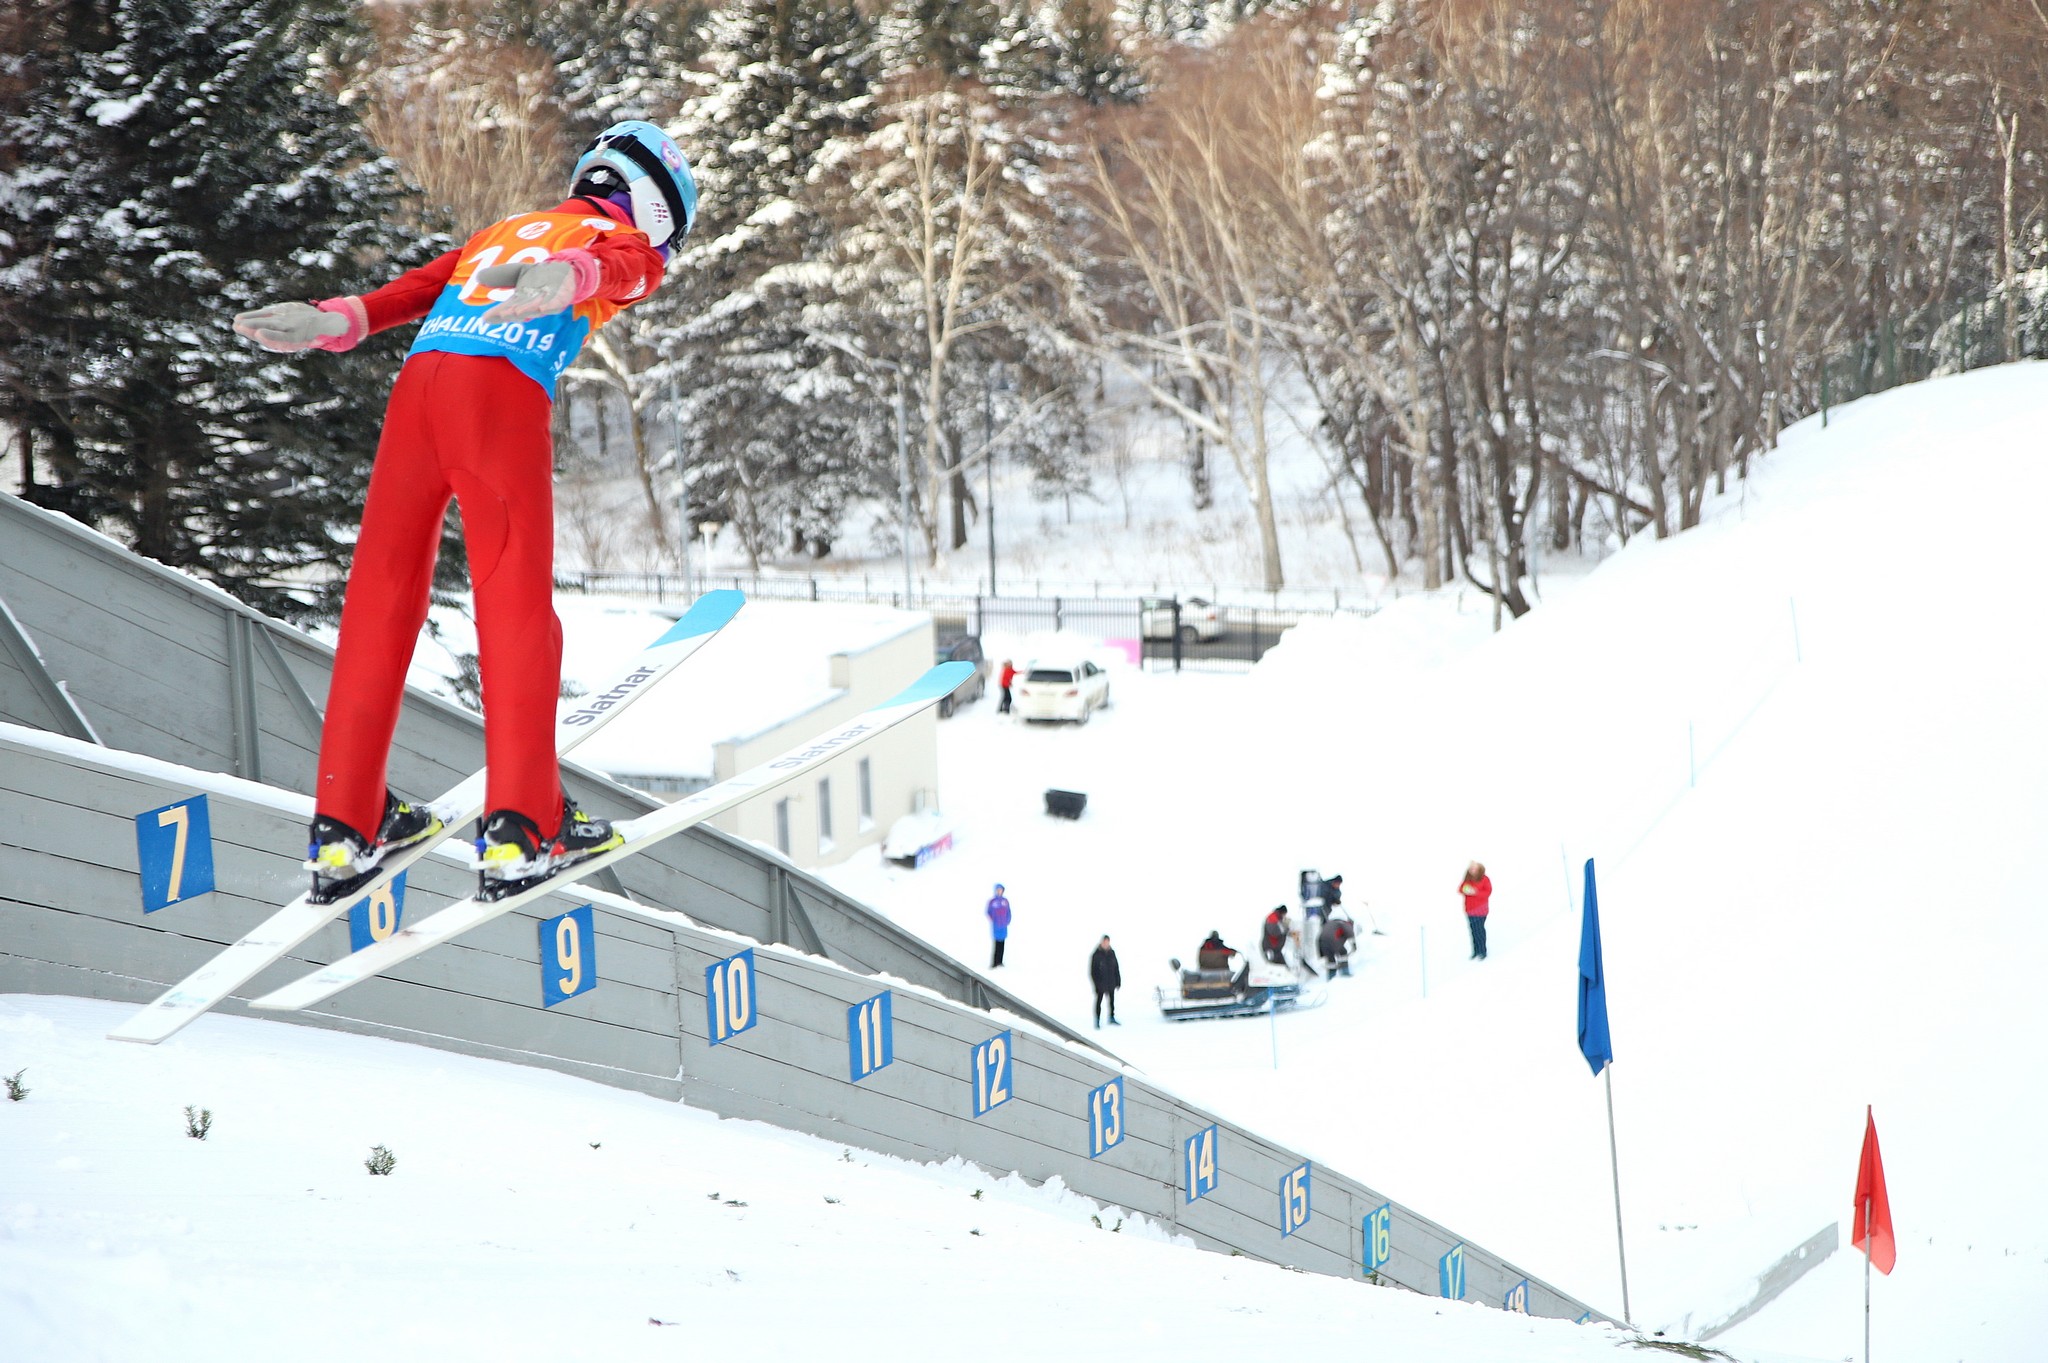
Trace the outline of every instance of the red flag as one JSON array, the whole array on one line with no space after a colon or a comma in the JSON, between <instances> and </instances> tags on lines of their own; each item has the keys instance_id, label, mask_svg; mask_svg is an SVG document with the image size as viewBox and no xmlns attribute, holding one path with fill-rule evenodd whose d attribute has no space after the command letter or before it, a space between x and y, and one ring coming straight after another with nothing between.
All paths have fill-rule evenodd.
<instances>
[{"instance_id":1,"label":"red flag","mask_svg":"<svg viewBox=\"0 0 2048 1363\"><path fill-rule=\"evenodd\" d=\"M1856 1185L1852 1246L1864 1250L1876 1270L1888 1275L1895 1265L1896 1257L1894 1234L1873 1114L1866 1108L1866 1131L1862 1148Z\"/></svg>"}]
</instances>

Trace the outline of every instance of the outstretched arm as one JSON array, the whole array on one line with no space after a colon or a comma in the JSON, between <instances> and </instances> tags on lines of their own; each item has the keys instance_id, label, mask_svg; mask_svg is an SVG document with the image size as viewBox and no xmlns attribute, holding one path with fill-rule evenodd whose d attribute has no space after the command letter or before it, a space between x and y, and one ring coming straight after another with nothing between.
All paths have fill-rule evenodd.
<instances>
[{"instance_id":1,"label":"outstretched arm","mask_svg":"<svg viewBox=\"0 0 2048 1363\"><path fill-rule=\"evenodd\" d=\"M310 304L295 302L272 305L237 315L233 329L271 350L289 353L311 348L333 351L348 351L367 335L424 317L453 273L458 253L451 251L365 295L337 297Z\"/></svg>"},{"instance_id":2,"label":"outstretched arm","mask_svg":"<svg viewBox=\"0 0 2048 1363\"><path fill-rule=\"evenodd\" d=\"M483 321L494 323L520 321L557 312L593 297L624 307L652 293L662 280L663 262L642 233L621 232L587 247L565 249L538 263L494 265L478 272L477 281L490 288L511 288L514 292L483 315Z\"/></svg>"}]
</instances>

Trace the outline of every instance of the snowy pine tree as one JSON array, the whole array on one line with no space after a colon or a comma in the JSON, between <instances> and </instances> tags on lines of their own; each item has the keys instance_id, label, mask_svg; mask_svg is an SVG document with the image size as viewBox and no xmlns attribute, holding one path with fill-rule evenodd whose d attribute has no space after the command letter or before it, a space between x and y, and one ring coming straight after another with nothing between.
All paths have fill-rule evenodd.
<instances>
[{"instance_id":1,"label":"snowy pine tree","mask_svg":"<svg viewBox=\"0 0 2048 1363\"><path fill-rule=\"evenodd\" d=\"M806 315L826 277L811 264L831 248L845 171L837 158L870 127L878 66L873 25L851 0L743 0L714 16L706 60L715 82L687 105L674 131L697 165L704 198L698 232L670 276L682 310L684 416L693 505L699 518L731 524L754 559L789 548L820 555L831 548L842 511L856 497L879 486L864 454L886 451L884 469L894 456L886 389L849 381L836 370Z\"/></svg>"},{"instance_id":2,"label":"snowy pine tree","mask_svg":"<svg viewBox=\"0 0 2048 1363\"><path fill-rule=\"evenodd\" d=\"M309 607L297 572L343 556L399 347L389 340L348 355L277 356L231 334L232 314L273 300L321 298L366 288L426 251L383 225L405 186L325 87L318 51L347 21L342 0L102 0L51 9L64 31L43 50L14 124L14 160L0 183L0 227L11 239L3 345L6 412L32 439L27 495L112 531L149 557L203 574L263 609L298 615Z\"/></svg>"},{"instance_id":3,"label":"snowy pine tree","mask_svg":"<svg viewBox=\"0 0 2048 1363\"><path fill-rule=\"evenodd\" d=\"M542 52L554 66L553 102L559 109L565 136L578 149L604 127L627 118L664 122L674 115L690 67L702 48L701 27L706 6L696 0L583 0L579 3L561 3L557 0L502 0L484 27L500 41Z\"/></svg>"}]
</instances>

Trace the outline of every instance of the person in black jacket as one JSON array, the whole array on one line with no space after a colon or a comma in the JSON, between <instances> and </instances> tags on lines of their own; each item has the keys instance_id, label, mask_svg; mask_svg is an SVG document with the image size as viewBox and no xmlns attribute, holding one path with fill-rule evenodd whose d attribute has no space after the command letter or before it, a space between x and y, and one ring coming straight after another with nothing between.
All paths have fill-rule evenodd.
<instances>
[{"instance_id":1,"label":"person in black jacket","mask_svg":"<svg viewBox=\"0 0 2048 1363\"><path fill-rule=\"evenodd\" d=\"M1090 958L1089 969L1095 993L1094 1014L1095 1027L1100 1030L1105 1001L1107 1005L1109 1025L1120 1025L1115 1015L1114 993L1121 985L1120 966L1109 937L1104 935Z\"/></svg>"}]
</instances>

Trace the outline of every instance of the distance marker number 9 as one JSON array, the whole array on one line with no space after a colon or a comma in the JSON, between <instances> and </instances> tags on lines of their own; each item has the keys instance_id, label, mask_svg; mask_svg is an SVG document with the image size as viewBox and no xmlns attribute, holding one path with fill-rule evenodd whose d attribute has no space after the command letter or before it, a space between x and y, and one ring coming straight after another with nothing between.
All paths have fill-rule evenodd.
<instances>
[{"instance_id":1,"label":"distance marker number 9","mask_svg":"<svg viewBox=\"0 0 2048 1363\"><path fill-rule=\"evenodd\" d=\"M544 1007L552 1007L591 989L597 985L595 940L592 905L585 905L539 924L540 950Z\"/></svg>"}]
</instances>

